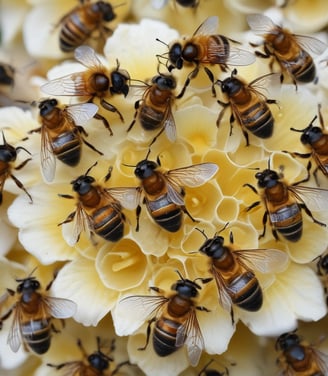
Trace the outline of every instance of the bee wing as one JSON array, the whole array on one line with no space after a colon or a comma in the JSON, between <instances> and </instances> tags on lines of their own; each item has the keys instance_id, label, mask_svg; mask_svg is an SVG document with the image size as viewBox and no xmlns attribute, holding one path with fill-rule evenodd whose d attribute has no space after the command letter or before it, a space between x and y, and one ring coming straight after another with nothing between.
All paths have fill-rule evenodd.
<instances>
[{"instance_id":1,"label":"bee wing","mask_svg":"<svg viewBox=\"0 0 328 376\"><path fill-rule=\"evenodd\" d=\"M205 183L209 180L215 175L219 168L216 164L212 163L200 163L202 164L197 164L168 171L165 176L168 182L174 186L178 186L182 187L185 186L192 187L196 187L200 186Z\"/></svg>"},{"instance_id":2,"label":"bee wing","mask_svg":"<svg viewBox=\"0 0 328 376\"><path fill-rule=\"evenodd\" d=\"M255 62L256 58L255 54L249 51L245 50L235 47L230 44L229 51L229 55L227 59L226 54L226 53L221 47L217 54L223 57L222 63L225 63L229 65L238 66L243 66L252 64Z\"/></svg>"},{"instance_id":3,"label":"bee wing","mask_svg":"<svg viewBox=\"0 0 328 376\"><path fill-rule=\"evenodd\" d=\"M46 127L42 125L41 130L41 149L40 156L41 168L42 174L46 181L49 182L53 181L55 175L56 167L56 158L53 152L52 144L50 138L49 133Z\"/></svg>"},{"instance_id":4,"label":"bee wing","mask_svg":"<svg viewBox=\"0 0 328 376\"><path fill-rule=\"evenodd\" d=\"M56 318L63 319L68 318L74 315L76 311L77 307L76 303L68 299L53 297L46 296L43 298L43 302L45 305L46 311L52 316Z\"/></svg>"},{"instance_id":5,"label":"bee wing","mask_svg":"<svg viewBox=\"0 0 328 376\"><path fill-rule=\"evenodd\" d=\"M165 120L164 122L165 132L169 141L174 142L175 142L177 137L176 134L176 126L172 111L171 105L169 103L167 110Z\"/></svg>"},{"instance_id":6,"label":"bee wing","mask_svg":"<svg viewBox=\"0 0 328 376\"><path fill-rule=\"evenodd\" d=\"M78 203L76 210L73 222L73 228L72 233L66 238L67 242L70 246L74 246L77 242L79 239L81 232L86 232L88 237L90 238L90 231L92 227L91 222L87 214L84 210L80 203L79 205Z\"/></svg>"},{"instance_id":7,"label":"bee wing","mask_svg":"<svg viewBox=\"0 0 328 376\"><path fill-rule=\"evenodd\" d=\"M70 74L66 76L52 80L45 84L41 86L40 90L47 94L57 96L90 96L90 93L86 89L83 77L84 72L75 72L77 73Z\"/></svg>"},{"instance_id":8,"label":"bee wing","mask_svg":"<svg viewBox=\"0 0 328 376\"><path fill-rule=\"evenodd\" d=\"M102 68L103 66L101 62L92 48L86 45L83 45L76 48L74 53L75 59L81 63L83 65L88 68L96 68L94 67Z\"/></svg>"},{"instance_id":9,"label":"bee wing","mask_svg":"<svg viewBox=\"0 0 328 376\"><path fill-rule=\"evenodd\" d=\"M204 35L210 36L208 35L213 35L217 34L217 32L219 24L219 18L216 16L213 16L209 17L197 28L193 35L196 36L202 35L206 36Z\"/></svg>"},{"instance_id":10,"label":"bee wing","mask_svg":"<svg viewBox=\"0 0 328 376\"><path fill-rule=\"evenodd\" d=\"M76 104L68 106L65 109L67 112L77 125L83 125L87 123L90 119L94 117L98 110L98 106L92 103L83 103L81 104Z\"/></svg>"},{"instance_id":11,"label":"bee wing","mask_svg":"<svg viewBox=\"0 0 328 376\"><path fill-rule=\"evenodd\" d=\"M175 345L178 347L183 346L181 345L186 344L189 358L192 366L194 367L198 364L202 351L204 348L204 341L196 314L195 309L192 309L189 314L185 322L178 328L177 333L176 341Z\"/></svg>"},{"instance_id":12,"label":"bee wing","mask_svg":"<svg viewBox=\"0 0 328 376\"><path fill-rule=\"evenodd\" d=\"M278 27L271 19L263 14L251 14L247 16L247 20L249 27L250 25L251 30L257 34L263 34L270 33L274 28Z\"/></svg>"},{"instance_id":13,"label":"bee wing","mask_svg":"<svg viewBox=\"0 0 328 376\"><path fill-rule=\"evenodd\" d=\"M7 342L13 352L17 352L19 349L22 342L21 331L20 332L21 316L21 311L20 304L16 303L13 321L8 335Z\"/></svg>"},{"instance_id":14,"label":"bee wing","mask_svg":"<svg viewBox=\"0 0 328 376\"><path fill-rule=\"evenodd\" d=\"M323 211L328 210L328 190L319 188L302 186L288 186L288 190L292 192L296 198L307 206L309 210L318 211Z\"/></svg>"},{"instance_id":15,"label":"bee wing","mask_svg":"<svg viewBox=\"0 0 328 376\"><path fill-rule=\"evenodd\" d=\"M295 34L293 35L300 46L306 50L318 55L322 54L327 48L327 44L316 38L309 36L301 35L297 35Z\"/></svg>"},{"instance_id":16,"label":"bee wing","mask_svg":"<svg viewBox=\"0 0 328 376\"><path fill-rule=\"evenodd\" d=\"M120 203L123 207L129 210L135 210L138 205L140 201L140 192L141 191L136 188L132 187L116 187L118 188L114 188L104 189L107 193Z\"/></svg>"},{"instance_id":17,"label":"bee wing","mask_svg":"<svg viewBox=\"0 0 328 376\"><path fill-rule=\"evenodd\" d=\"M126 310L131 312L136 320L144 322L145 321L152 317L158 317L160 311L166 302L167 303L170 299L163 296L161 296L133 295L135 296L129 296L122 299L119 303L120 307Z\"/></svg>"},{"instance_id":18,"label":"bee wing","mask_svg":"<svg viewBox=\"0 0 328 376\"><path fill-rule=\"evenodd\" d=\"M257 78L251 82L250 82L248 86L250 90L254 90L257 94L259 94L263 97L264 101L270 95L276 95L278 91L278 90L281 86L280 75L280 73L271 73L263 75Z\"/></svg>"},{"instance_id":19,"label":"bee wing","mask_svg":"<svg viewBox=\"0 0 328 376\"><path fill-rule=\"evenodd\" d=\"M323 374L324 375L328 375L328 354L325 353L315 348L312 348L313 355L318 365L320 370Z\"/></svg>"},{"instance_id":20,"label":"bee wing","mask_svg":"<svg viewBox=\"0 0 328 376\"><path fill-rule=\"evenodd\" d=\"M243 261L246 265L250 266L251 269L255 269L263 273L278 272L284 270L287 265L289 259L287 253L277 249L250 249L246 250L242 250L234 251L234 255Z\"/></svg>"},{"instance_id":21,"label":"bee wing","mask_svg":"<svg viewBox=\"0 0 328 376\"><path fill-rule=\"evenodd\" d=\"M212 266L211 271L214 277L215 282L216 282L219 299L220 304L223 308L229 312L231 311L232 301L227 288L222 278L220 273L216 270L216 268Z\"/></svg>"}]
</instances>

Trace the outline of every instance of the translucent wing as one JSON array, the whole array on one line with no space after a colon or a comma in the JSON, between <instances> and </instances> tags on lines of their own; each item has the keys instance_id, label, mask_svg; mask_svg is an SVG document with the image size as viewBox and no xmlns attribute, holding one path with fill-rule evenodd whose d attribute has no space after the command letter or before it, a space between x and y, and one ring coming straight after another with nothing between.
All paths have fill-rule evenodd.
<instances>
[{"instance_id":1,"label":"translucent wing","mask_svg":"<svg viewBox=\"0 0 328 376\"><path fill-rule=\"evenodd\" d=\"M319 367L320 371L324 374L322 375L328 375L328 354L325 353L315 348L312 348L313 353L313 357L314 357L316 362Z\"/></svg>"},{"instance_id":2,"label":"translucent wing","mask_svg":"<svg viewBox=\"0 0 328 376\"><path fill-rule=\"evenodd\" d=\"M264 75L257 78L251 82L250 82L248 86L250 90L254 90L257 93L261 95L265 99L270 95L276 96L281 86L280 75L280 73L270 73Z\"/></svg>"},{"instance_id":3,"label":"translucent wing","mask_svg":"<svg viewBox=\"0 0 328 376\"><path fill-rule=\"evenodd\" d=\"M86 45L81 45L83 46L76 47L74 55L76 60L80 62L81 64L90 69L91 68L95 68L95 67L99 68L103 71L103 66L101 62L92 48Z\"/></svg>"},{"instance_id":4,"label":"translucent wing","mask_svg":"<svg viewBox=\"0 0 328 376\"><path fill-rule=\"evenodd\" d=\"M247 250L242 250L234 251L233 254L238 258L245 262L245 264L249 265L251 269L259 270L262 273L266 273L283 271L287 265L289 258L286 252L276 249L249 249Z\"/></svg>"},{"instance_id":5,"label":"translucent wing","mask_svg":"<svg viewBox=\"0 0 328 376\"><path fill-rule=\"evenodd\" d=\"M98 106L92 103L85 103L81 104L76 104L68 106L65 109L70 116L74 121L76 125L83 125L87 123L90 119L94 117L98 110Z\"/></svg>"},{"instance_id":6,"label":"translucent wing","mask_svg":"<svg viewBox=\"0 0 328 376\"><path fill-rule=\"evenodd\" d=\"M243 66L252 64L255 62L256 58L255 54L249 51L241 49L235 47L230 44L229 49L229 55L228 57L224 56L224 61L221 62L229 65L238 66ZM221 54L222 56L222 51Z\"/></svg>"},{"instance_id":7,"label":"translucent wing","mask_svg":"<svg viewBox=\"0 0 328 376\"><path fill-rule=\"evenodd\" d=\"M219 271L213 266L212 265L211 270L211 271L214 277L215 282L216 282L218 292L220 305L226 310L229 312L231 311L232 302L231 298L229 294L229 291Z\"/></svg>"},{"instance_id":8,"label":"translucent wing","mask_svg":"<svg viewBox=\"0 0 328 376\"><path fill-rule=\"evenodd\" d=\"M122 308L128 311L130 311L134 318L138 321L145 321L152 317L158 317L161 310L164 306L164 304L168 302L170 299L163 296L161 296L133 295L135 296L129 296L122 299L119 303Z\"/></svg>"},{"instance_id":9,"label":"translucent wing","mask_svg":"<svg viewBox=\"0 0 328 376\"><path fill-rule=\"evenodd\" d=\"M56 158L54 154L50 137L47 127L43 126L41 128L41 149L40 156L41 168L42 174L46 181L49 182L53 181L55 175L56 167Z\"/></svg>"},{"instance_id":10,"label":"translucent wing","mask_svg":"<svg viewBox=\"0 0 328 376\"><path fill-rule=\"evenodd\" d=\"M168 107L166 111L165 121L164 122L165 132L169 141L174 142L175 142L177 137L176 134L176 126L172 111L171 105L168 105Z\"/></svg>"},{"instance_id":11,"label":"translucent wing","mask_svg":"<svg viewBox=\"0 0 328 376\"><path fill-rule=\"evenodd\" d=\"M319 55L321 54L327 49L328 45L320 40L316 38L310 36L300 35L293 35L299 45L307 51L311 51L315 54Z\"/></svg>"},{"instance_id":12,"label":"translucent wing","mask_svg":"<svg viewBox=\"0 0 328 376\"><path fill-rule=\"evenodd\" d=\"M178 347L183 346L181 345L186 344L189 358L190 362L193 367L197 366L199 359L204 348L204 341L199 324L196 314L195 309L192 309L189 314L185 322L177 329L176 346Z\"/></svg>"},{"instance_id":13,"label":"translucent wing","mask_svg":"<svg viewBox=\"0 0 328 376\"><path fill-rule=\"evenodd\" d=\"M300 201L306 204L309 209L315 211L324 211L328 210L328 190L324 189L311 187L302 186L296 185L298 186L288 186L288 190L292 192L296 197Z\"/></svg>"},{"instance_id":14,"label":"translucent wing","mask_svg":"<svg viewBox=\"0 0 328 376\"><path fill-rule=\"evenodd\" d=\"M168 171L165 175L165 177L168 181L168 182L174 186L178 185L181 187L186 186L191 187L195 187L200 186L208 181L215 175L219 168L216 164L212 163L200 163L202 164L197 164Z\"/></svg>"},{"instance_id":15,"label":"translucent wing","mask_svg":"<svg viewBox=\"0 0 328 376\"><path fill-rule=\"evenodd\" d=\"M22 342L21 332L20 331L21 311L20 305L21 304L17 303L15 309L13 321L8 335L7 342L13 352L17 352L19 349Z\"/></svg>"},{"instance_id":16,"label":"translucent wing","mask_svg":"<svg viewBox=\"0 0 328 376\"><path fill-rule=\"evenodd\" d=\"M137 188L129 187L118 187L116 188L103 189L106 192L116 200L125 208L129 210L133 210L137 207L140 202L140 192Z\"/></svg>"},{"instance_id":17,"label":"translucent wing","mask_svg":"<svg viewBox=\"0 0 328 376\"><path fill-rule=\"evenodd\" d=\"M85 84L83 76L85 72L78 72L76 73L70 74L66 76L52 80L45 84L41 86L40 90L47 94L58 96L91 96Z\"/></svg>"},{"instance_id":18,"label":"translucent wing","mask_svg":"<svg viewBox=\"0 0 328 376\"><path fill-rule=\"evenodd\" d=\"M91 227L91 221L87 214L80 203L77 206L77 207L73 221L73 228L72 233L66 238L67 242L70 246L74 246L77 242L79 239L81 232L86 232L88 237L90 238L91 236L90 232L91 232L92 225Z\"/></svg>"},{"instance_id":19,"label":"translucent wing","mask_svg":"<svg viewBox=\"0 0 328 376\"><path fill-rule=\"evenodd\" d=\"M77 307L76 303L68 299L52 297L45 296L43 299L43 303L44 303L46 307L45 308L48 313L52 316L56 318L63 319L68 318L74 315L76 311Z\"/></svg>"},{"instance_id":20,"label":"translucent wing","mask_svg":"<svg viewBox=\"0 0 328 376\"><path fill-rule=\"evenodd\" d=\"M169 199L174 203L178 205L182 206L185 204L183 196L180 192L182 192L181 191L180 187L174 186L172 186L169 182L167 185L168 195Z\"/></svg>"},{"instance_id":21,"label":"translucent wing","mask_svg":"<svg viewBox=\"0 0 328 376\"><path fill-rule=\"evenodd\" d=\"M279 27L268 17L263 14L251 14L247 16L247 21L252 31L253 31L257 34L264 34L269 33L275 28Z\"/></svg>"},{"instance_id":22,"label":"translucent wing","mask_svg":"<svg viewBox=\"0 0 328 376\"><path fill-rule=\"evenodd\" d=\"M217 16L212 16L210 17L209 17L197 28L193 35L196 36L202 35L206 36L213 35L217 34L217 32L219 24L219 20Z\"/></svg>"}]
</instances>

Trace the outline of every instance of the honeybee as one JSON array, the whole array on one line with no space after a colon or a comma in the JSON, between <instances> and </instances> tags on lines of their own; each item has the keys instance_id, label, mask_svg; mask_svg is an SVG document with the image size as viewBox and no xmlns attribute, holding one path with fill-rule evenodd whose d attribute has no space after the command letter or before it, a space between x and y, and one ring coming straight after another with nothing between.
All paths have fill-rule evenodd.
<instances>
[{"instance_id":1,"label":"honeybee","mask_svg":"<svg viewBox=\"0 0 328 376\"><path fill-rule=\"evenodd\" d=\"M124 233L125 214L121 211L123 207L130 210L136 209L138 204L136 192L136 188L123 187L115 188L105 188L99 184L95 183L95 179L89 175L90 170L98 163L96 163L87 170L85 174L78 177L71 182L73 190L77 193L77 207L75 211L69 214L67 218L60 225L74 221L74 225L72 233L68 240L69 245L73 245L78 241L82 231L86 231L91 240L94 233L109 241L115 242L121 239ZM109 180L112 170L111 166L105 178L105 181ZM60 197L74 199L74 196L63 194L59 194Z\"/></svg>"},{"instance_id":2,"label":"honeybee","mask_svg":"<svg viewBox=\"0 0 328 376\"><path fill-rule=\"evenodd\" d=\"M230 312L233 325L234 323L233 304L245 310L253 312L260 310L263 302L263 293L259 282L253 270L257 270L263 273L276 272L283 269L286 265L288 261L288 255L282 251L275 249L246 249L236 250L233 244L233 235L230 231L230 245L225 245L225 240L222 236L216 235L212 238L208 238L202 230L201 232L206 238L204 244L199 248L199 252L206 255L211 259L210 264L210 271L213 275L216 282L221 306Z\"/></svg>"},{"instance_id":3,"label":"honeybee","mask_svg":"<svg viewBox=\"0 0 328 376\"><path fill-rule=\"evenodd\" d=\"M80 162L82 147L82 142L90 148L102 156L104 154L98 150L92 145L86 141L82 135L87 135L82 126L95 115L98 109L96 105L89 103L78 104L67 106L61 106L55 98L42 100L38 105L41 127L30 131L29 133L37 132L41 131L41 170L46 181L50 182L54 179L56 168L56 158L71 167L75 166Z\"/></svg>"},{"instance_id":4,"label":"honeybee","mask_svg":"<svg viewBox=\"0 0 328 376\"><path fill-rule=\"evenodd\" d=\"M277 363L282 370L279 376L324 376L328 374L328 356L320 351L312 345L309 344L294 332L289 332L281 335L276 339L275 349L281 353L277 359Z\"/></svg>"},{"instance_id":5,"label":"honeybee","mask_svg":"<svg viewBox=\"0 0 328 376\"><path fill-rule=\"evenodd\" d=\"M145 159L139 162L136 166L134 173L141 182L141 192L143 195L143 203L145 204L150 215L156 223L164 229L170 232L176 232L181 228L182 222L182 213L184 212L194 221L195 221L191 215L186 209L184 201L184 190L183 186L193 187L197 187L205 183L213 177L218 170L218 166L213 163L202 163L163 172L159 171L160 163L158 159L156 164L156 162ZM136 231L139 231L139 217L141 209L140 204L137 209L137 224Z\"/></svg>"},{"instance_id":6,"label":"honeybee","mask_svg":"<svg viewBox=\"0 0 328 376\"><path fill-rule=\"evenodd\" d=\"M235 68L229 77L223 80L217 80L216 83L220 86L222 93L226 94L228 100L228 104L219 100L217 102L224 107L220 112L217 121L217 126L219 127L224 113L228 106L231 108L230 126L230 136L232 132L232 124L236 118L240 125L246 140L246 145L249 146L248 131L252 132L256 136L262 138L268 138L272 136L274 125L274 119L268 104L277 103L277 101L272 99L267 99L263 92L266 87L275 87L279 82L279 74L267 74L256 79L249 83L240 78L236 77L237 71Z\"/></svg>"},{"instance_id":7,"label":"honeybee","mask_svg":"<svg viewBox=\"0 0 328 376\"><path fill-rule=\"evenodd\" d=\"M161 358L169 355L176 351L186 343L189 358L192 366L197 366L202 351L204 347L204 341L196 314L196 310L208 311L204 306L196 306L194 299L198 296L201 286L194 281L188 279L184 279L178 271L180 279L172 285L171 289L176 292L167 297L163 295L164 293L160 288L153 286L150 289L162 295L156 296L145 296L141 295L129 296L122 299L119 304L123 304L124 308L130 309L133 314L144 319L150 318L148 322L146 345L138 350L145 350L149 342L151 324L155 322L155 326L152 337L154 350ZM209 283L212 279L200 279L202 283Z\"/></svg>"},{"instance_id":8,"label":"honeybee","mask_svg":"<svg viewBox=\"0 0 328 376\"><path fill-rule=\"evenodd\" d=\"M175 99L174 90L176 87L176 79L171 75L160 74L153 77L150 85L146 89L141 99L135 102L135 110L134 118L127 131L130 131L135 123L138 115L141 126L146 130L155 130L160 128L159 132L152 141L149 146L153 144L161 133L165 130L168 139L173 143L176 139L176 127L172 111L172 106Z\"/></svg>"},{"instance_id":9,"label":"honeybee","mask_svg":"<svg viewBox=\"0 0 328 376\"><path fill-rule=\"evenodd\" d=\"M16 160L18 151L23 150L30 155L32 154L22 146L15 147L7 143L4 134L2 130L3 143L0 147L0 205L2 204L3 198L3 191L5 183L8 177L11 177L17 186L24 191L29 198L31 203L33 202L32 198L20 180L13 175L11 171L13 170L19 170L25 166L31 159L30 157L14 168L12 165Z\"/></svg>"},{"instance_id":10,"label":"honeybee","mask_svg":"<svg viewBox=\"0 0 328 376\"><path fill-rule=\"evenodd\" d=\"M214 80L212 72L205 66L209 65L219 64L222 70L226 70L229 64L235 66L252 64L255 60L255 55L248 51L237 48L231 45L231 42L239 43L225 36L217 34L218 24L218 16L213 16L206 19L197 29L191 37L185 37L182 39L174 42L169 45L168 57L167 64L169 71L175 69L181 69L185 66L196 66L189 74L182 90L178 97L182 97L186 88L189 84L191 79L196 77L201 66L204 66L205 71L213 84Z\"/></svg>"},{"instance_id":11,"label":"honeybee","mask_svg":"<svg viewBox=\"0 0 328 376\"><path fill-rule=\"evenodd\" d=\"M13 322L9 333L7 342L12 350L12 351L17 352L21 344L29 348L34 352L38 354L43 354L49 350L51 339L51 332L55 330L51 322L53 318L63 319L68 318L74 315L76 310L76 304L72 301L67 299L51 297L43 293L38 292L41 286L39 281L31 275L24 279L15 279L18 283L16 293L20 296L7 313L1 317L0 322L2 326L2 320L5 320L14 312ZM15 291L7 289L6 295L15 296ZM53 282L53 279L46 288L48 292Z\"/></svg>"},{"instance_id":12,"label":"honeybee","mask_svg":"<svg viewBox=\"0 0 328 376\"><path fill-rule=\"evenodd\" d=\"M307 170L307 177L293 184L289 184L283 180L283 174L281 170L279 173L269 168L255 174L255 176L258 181L258 187L262 189L261 197L265 208L265 212L263 216L263 231L260 237L265 235L267 219L269 215L269 220L272 227L273 236L278 240L278 231L287 241L296 242L302 237L303 222L301 209L303 209L309 217L311 217L314 223L323 226L327 226L313 217L311 210L321 211L323 212L328 209L328 190L298 185L301 183L306 182L310 179L310 173L311 163L309 163ZM262 201L256 201L246 209L248 211L259 205ZM251 188L254 192L258 194L258 192L254 186L247 183L243 185Z\"/></svg>"},{"instance_id":13,"label":"honeybee","mask_svg":"<svg viewBox=\"0 0 328 376\"><path fill-rule=\"evenodd\" d=\"M4 63L0 62L0 85L11 86L15 85L14 84L14 82L15 68L9 64Z\"/></svg>"},{"instance_id":14,"label":"honeybee","mask_svg":"<svg viewBox=\"0 0 328 376\"><path fill-rule=\"evenodd\" d=\"M258 56L264 58L271 58L270 67L272 69L274 60L278 63L282 72L286 72L292 79L297 88L297 82L304 83L314 82L316 75L316 68L311 55L306 51L310 51L318 55L324 52L327 47L325 43L315 38L307 36L293 34L288 30L277 25L268 17L262 14L247 15L247 20L250 27L255 33L263 36L264 40L261 44L250 44L255 47L263 44L264 53L257 51L254 53Z\"/></svg>"},{"instance_id":15,"label":"honeybee","mask_svg":"<svg viewBox=\"0 0 328 376\"><path fill-rule=\"evenodd\" d=\"M89 97L89 102L92 102L96 97L100 99L100 105L106 110L117 113L123 123L123 116L115 106L106 101L105 97L110 95L119 94L127 95L129 91L129 85L130 77L127 71L120 69L118 63L115 69L109 70L103 65L92 48L88 46L81 46L75 49L75 59L87 68L85 71L73 73L63 77L52 80L41 87L41 90L47 94L61 96L76 96ZM105 127L109 130L111 135L113 134L110 126L106 118L98 113L93 116L102 121Z\"/></svg>"},{"instance_id":16,"label":"honeybee","mask_svg":"<svg viewBox=\"0 0 328 376\"><path fill-rule=\"evenodd\" d=\"M106 373L110 366L110 362L114 362L114 359L101 351L101 344L100 339L101 338L97 337L97 351L93 352L92 354L88 355L82 344L81 340L77 340L77 344L82 353L83 356L82 360L66 362L61 364L56 365L47 363L48 366L56 368L58 370L62 369L65 371L61 374L64 376L105 376L105 374L109 376L113 376L119 371L121 367L125 365L130 364L129 361L122 362L116 366L116 367L110 374ZM115 348L112 342L111 352Z\"/></svg>"},{"instance_id":17,"label":"honeybee","mask_svg":"<svg viewBox=\"0 0 328 376\"><path fill-rule=\"evenodd\" d=\"M292 155L301 157L306 158L312 157L316 163L317 167L315 169L313 173L315 178L318 185L317 174L319 168L325 176L328 177L328 134L325 132L324 127L323 119L320 110L320 105L319 107L319 118L321 127L313 126L314 121L318 118L315 116L307 127L301 130L293 128L291 130L302 133L300 140L305 145L311 149L311 152L307 154L305 153L301 153L293 152Z\"/></svg>"},{"instance_id":18,"label":"honeybee","mask_svg":"<svg viewBox=\"0 0 328 376\"><path fill-rule=\"evenodd\" d=\"M108 1L101 1L91 2L91 0L79 0L80 4L62 17L56 27L61 25L59 36L59 43L60 49L64 52L71 52L77 47L85 43L97 29L101 36L104 40L106 35L108 35L113 31L104 25L106 23L112 21L116 18L116 14L114 12L113 7Z\"/></svg>"}]
</instances>

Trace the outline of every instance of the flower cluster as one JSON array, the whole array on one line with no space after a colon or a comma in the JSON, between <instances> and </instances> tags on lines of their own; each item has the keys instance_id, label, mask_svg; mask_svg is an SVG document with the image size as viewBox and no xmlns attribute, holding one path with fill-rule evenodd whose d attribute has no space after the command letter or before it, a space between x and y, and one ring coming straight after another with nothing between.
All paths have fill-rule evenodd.
<instances>
[{"instance_id":1,"label":"flower cluster","mask_svg":"<svg viewBox=\"0 0 328 376\"><path fill-rule=\"evenodd\" d=\"M212 369L232 375L273 375L277 373L275 341L278 336L298 328L301 336L314 343L326 326L325 270L318 274L317 265L325 254L328 242L327 177L327 150L320 159L300 140L309 124L318 128L328 122L327 69L324 55L317 56L308 48L316 69L316 79L301 83L288 73L295 69L271 61L267 47L263 47L263 37L247 19L248 14L265 12L269 19L300 34L312 33L310 41L321 49L328 41L326 33L320 32L328 23L325 0L317 1L313 7L305 0L285 2L194 0L194 7L186 8L177 1L112 1L115 19L108 23L111 30L108 37L96 31L72 53L62 52L59 46L59 34L65 19L80 6L74 1L9 1L3 0L0 61L14 67L14 84L7 85L0 74L0 124L2 143L0 147L0 187L3 196L0 208L0 297L0 314L2 318L0 367L6 374L53 375L66 374L72 361L77 368L89 365L87 356L101 348L112 369L130 375L198 375ZM76 310L61 327L60 315L53 314L56 331L52 330L50 350L38 356L23 346L14 354L7 339L17 318L18 303L8 318L6 314L19 297L16 283L32 274L41 284L43 297L70 300L76 304ZM156 353L151 338L147 347L147 327L154 328L160 316L173 318L168 307L177 293L179 283L191 285L196 292L185 300L192 305L187 314L176 319L181 328L187 321L186 332L176 334L183 342L169 355L162 357ZM230 56L220 62L203 59L192 64L172 60L172 43L190 38L201 48L209 36L219 34L213 42L231 47ZM229 103L229 86L245 82L253 106L274 119L270 138L252 130L260 121L237 115L245 109ZM56 122L47 116L58 109L79 145L80 160L71 167L61 145L56 153L52 141L56 131L45 127ZM90 76L95 72L110 78L105 91L92 91ZM289 200L272 206L269 197L280 194L271 187L278 182L288 192ZM219 266L217 251L226 252L234 261L234 267ZM113 72L124 76L129 88L117 92ZM236 301L245 299L255 285L257 295L243 307ZM3 154L9 144L18 155L10 161ZM100 232L109 228L119 238L114 240ZM162 218L179 229L172 231L160 224ZM116 219L123 228L123 234L110 223ZM263 294L258 308L251 308L259 294ZM236 269L242 284L250 277L250 285L238 285ZM289 237L279 230L279 226L286 226ZM318 162L326 160L324 174ZM219 29L212 31L219 16Z\"/></svg>"}]
</instances>

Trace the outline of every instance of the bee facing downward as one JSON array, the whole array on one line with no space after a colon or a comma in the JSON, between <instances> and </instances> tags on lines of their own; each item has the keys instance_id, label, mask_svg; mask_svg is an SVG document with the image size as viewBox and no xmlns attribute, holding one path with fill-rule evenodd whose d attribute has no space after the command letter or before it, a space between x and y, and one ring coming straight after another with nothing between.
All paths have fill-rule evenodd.
<instances>
[{"instance_id":1,"label":"bee facing downward","mask_svg":"<svg viewBox=\"0 0 328 376\"><path fill-rule=\"evenodd\" d=\"M94 178L89 175L90 170L97 164L93 164L86 173L71 181L72 187L77 194L77 207L60 225L74 221L74 225L72 233L69 237L68 244L73 245L78 241L82 231L86 231L91 239L94 233L109 241L115 242L119 240L123 237L124 231L125 216L122 211L123 207L131 210L136 209L138 204L136 192L136 188L123 187L115 188L106 188L96 183ZM105 182L110 179L112 169L111 166L105 178ZM60 197L75 199L72 195L59 194Z\"/></svg>"},{"instance_id":2,"label":"bee facing downward","mask_svg":"<svg viewBox=\"0 0 328 376\"><path fill-rule=\"evenodd\" d=\"M91 103L87 103L61 106L56 99L47 99L39 102L39 114L41 127L30 131L29 133L37 132L41 131L41 169L46 181L50 182L54 179L56 168L56 157L68 166L75 167L79 162L81 157L82 143L86 144L90 148L101 155L103 154L84 139L83 135L87 135L82 126L96 114L98 107Z\"/></svg>"},{"instance_id":3,"label":"bee facing downward","mask_svg":"<svg viewBox=\"0 0 328 376\"><path fill-rule=\"evenodd\" d=\"M141 183L140 191L143 196L142 202L145 204L150 215L156 223L164 229L170 232L176 232L181 228L182 222L182 215L184 211L193 221L195 221L185 207L184 196L184 186L193 187L197 187L207 182L215 175L218 170L218 166L213 163L202 163L163 172L160 171L160 165L159 160L156 162L145 159L139 162L136 167L134 173L140 179ZM141 207L137 207L137 225L136 232L139 228L139 218Z\"/></svg>"},{"instance_id":4,"label":"bee facing downward","mask_svg":"<svg viewBox=\"0 0 328 376\"><path fill-rule=\"evenodd\" d=\"M221 306L230 312L233 324L234 323L233 310L233 304L245 310L253 312L258 310L262 307L263 297L262 289L258 280L253 270L257 270L262 273L277 272L284 269L287 264L288 258L287 254L282 251L275 249L247 249L235 250L233 247L233 236L231 231L230 236L230 245L225 245L224 238L217 235L213 238L207 238L204 244L199 248L199 252L203 253L211 259L210 264L210 271L213 275L218 289L219 299ZM203 231L200 232L205 236Z\"/></svg>"},{"instance_id":5,"label":"bee facing downward","mask_svg":"<svg viewBox=\"0 0 328 376\"><path fill-rule=\"evenodd\" d=\"M6 295L11 296L20 295L16 302L5 315L1 316L0 323L8 318L14 311L14 317L7 341L13 352L17 352L22 343L38 354L43 354L48 351L51 341L51 333L54 329L51 322L53 318L64 319L73 316L76 310L76 305L73 301L66 299L51 297L46 294L38 292L41 287L39 282L34 276L29 276L24 279L17 279L18 285L16 291L8 289ZM53 279L46 288L46 292L49 290L53 282Z\"/></svg>"},{"instance_id":6,"label":"bee facing downward","mask_svg":"<svg viewBox=\"0 0 328 376\"><path fill-rule=\"evenodd\" d=\"M195 310L208 311L205 307L200 306L196 306L194 299L197 297L201 288L196 282L184 278L178 273L181 279L174 283L171 288L174 292L169 298L163 295L153 296L143 296L141 295L129 296L121 300L119 304L126 309L130 309L133 314L144 319L151 317L148 324L147 337L145 346L138 350L145 350L149 341L151 323L155 322L155 327L153 331L153 347L156 354L162 357L168 356L186 344L191 365L195 367L198 363L201 353L204 348L204 340L201 332ZM163 290L153 286L151 290L163 294ZM204 283L210 282L212 278L206 279L198 278Z\"/></svg>"}]
</instances>

